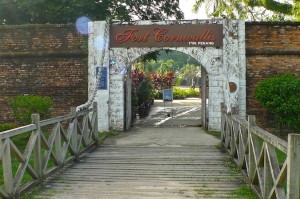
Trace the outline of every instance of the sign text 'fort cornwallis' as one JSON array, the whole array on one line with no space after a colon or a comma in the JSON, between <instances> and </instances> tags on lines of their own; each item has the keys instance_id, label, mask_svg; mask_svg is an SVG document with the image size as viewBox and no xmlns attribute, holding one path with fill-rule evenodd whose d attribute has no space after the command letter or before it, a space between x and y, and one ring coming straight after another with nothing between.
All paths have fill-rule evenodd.
<instances>
[{"instance_id":1,"label":"sign text 'fort cornwallis'","mask_svg":"<svg viewBox=\"0 0 300 199\"><path fill-rule=\"evenodd\" d=\"M223 33L223 28L221 24L210 24L192 25L145 25L125 26L121 26L115 25L110 27L110 46L113 47L188 47L201 46L222 47L223 43L222 37Z\"/></svg>"}]
</instances>

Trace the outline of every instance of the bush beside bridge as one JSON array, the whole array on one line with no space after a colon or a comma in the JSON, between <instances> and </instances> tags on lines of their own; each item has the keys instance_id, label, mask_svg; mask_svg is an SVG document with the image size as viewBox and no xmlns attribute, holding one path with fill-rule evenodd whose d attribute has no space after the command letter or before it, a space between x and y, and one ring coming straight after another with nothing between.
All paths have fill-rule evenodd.
<instances>
[{"instance_id":1,"label":"bush beside bridge","mask_svg":"<svg viewBox=\"0 0 300 199\"><path fill-rule=\"evenodd\" d=\"M275 116L275 122L277 123L279 130L281 134L286 129L291 130L295 132L300 133L300 78L294 75L290 74L284 74L279 76L270 78L260 81L255 91L255 96L263 106L272 112Z\"/></svg>"}]
</instances>

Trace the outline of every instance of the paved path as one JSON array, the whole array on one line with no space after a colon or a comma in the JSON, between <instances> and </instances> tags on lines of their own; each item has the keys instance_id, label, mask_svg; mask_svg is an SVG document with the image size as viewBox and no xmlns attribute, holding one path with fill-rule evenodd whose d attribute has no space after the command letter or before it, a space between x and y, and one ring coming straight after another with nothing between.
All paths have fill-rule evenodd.
<instances>
[{"instance_id":1,"label":"paved path","mask_svg":"<svg viewBox=\"0 0 300 199\"><path fill-rule=\"evenodd\" d=\"M234 171L230 167L224 166L224 163L228 164L228 155L216 147L220 141L214 137L207 134L199 127L187 127L181 128L177 127L149 127L150 125L146 128L141 125L137 125L128 132L121 133L119 136L109 138L105 142L103 147L100 147L85 156L80 163L75 164L47 182L41 192L35 196L35 198L80 199L89 198L110 199L162 199L195 198L203 199L212 198L238 198L232 192L237 189L240 185L244 184L242 175L238 172Z\"/></svg>"},{"instance_id":2,"label":"paved path","mask_svg":"<svg viewBox=\"0 0 300 199\"><path fill-rule=\"evenodd\" d=\"M154 106L153 106L149 115L148 117L140 119L138 117L135 123L135 126L144 127L183 127L190 126L197 127L201 126L201 100L196 98L192 98L188 99L180 100L175 100L171 103L170 101L165 103L161 100L155 100Z\"/></svg>"}]
</instances>

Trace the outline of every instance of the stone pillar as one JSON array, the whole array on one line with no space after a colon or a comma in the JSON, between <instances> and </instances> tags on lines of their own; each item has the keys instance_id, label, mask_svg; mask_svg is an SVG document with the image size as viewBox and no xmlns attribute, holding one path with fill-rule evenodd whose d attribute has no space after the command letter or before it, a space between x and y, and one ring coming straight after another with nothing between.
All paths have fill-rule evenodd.
<instances>
[{"instance_id":1,"label":"stone pillar","mask_svg":"<svg viewBox=\"0 0 300 199\"><path fill-rule=\"evenodd\" d=\"M89 23L89 56L88 63L89 67L88 72L88 83L89 99L95 97L94 100L98 105L98 131L109 131L109 91L110 87L109 82L109 53L108 49L109 37L109 28L106 26L108 25L106 21L98 21ZM101 78L101 87L96 86L96 79L101 77L98 74L98 78L96 72L97 71L101 72L105 66L106 73L104 72ZM94 97L93 94L96 88L96 93Z\"/></svg>"},{"instance_id":2,"label":"stone pillar","mask_svg":"<svg viewBox=\"0 0 300 199\"><path fill-rule=\"evenodd\" d=\"M125 102L125 97L124 82L123 75L117 74L111 74L110 83L110 93L109 110L109 124L110 129L121 131L125 130L125 112L124 108Z\"/></svg>"}]
</instances>

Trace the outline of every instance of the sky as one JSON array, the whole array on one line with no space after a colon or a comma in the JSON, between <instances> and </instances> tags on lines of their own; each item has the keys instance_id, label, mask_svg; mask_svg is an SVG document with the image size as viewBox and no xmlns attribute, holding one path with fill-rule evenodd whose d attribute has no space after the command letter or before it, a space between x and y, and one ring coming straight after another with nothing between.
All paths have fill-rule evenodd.
<instances>
[{"instance_id":1,"label":"sky","mask_svg":"<svg viewBox=\"0 0 300 199\"><path fill-rule=\"evenodd\" d=\"M204 7L200 8L199 12L195 14L195 13L192 12L192 7L194 3L197 0L179 0L179 5L181 9L184 13L185 17L185 19L207 19L207 17Z\"/></svg>"}]
</instances>

